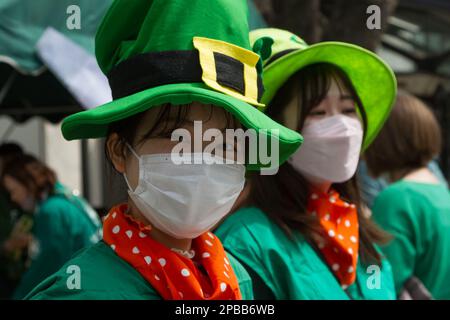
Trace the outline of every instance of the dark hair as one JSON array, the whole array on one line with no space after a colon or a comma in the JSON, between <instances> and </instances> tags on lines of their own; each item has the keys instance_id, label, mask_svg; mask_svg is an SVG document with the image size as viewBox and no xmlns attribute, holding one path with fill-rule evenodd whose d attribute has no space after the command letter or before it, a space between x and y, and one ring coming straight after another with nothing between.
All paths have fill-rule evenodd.
<instances>
[{"instance_id":1,"label":"dark hair","mask_svg":"<svg viewBox=\"0 0 450 320\"><path fill-rule=\"evenodd\" d=\"M4 143L0 145L0 159L3 161L4 165L12 158L17 157L15 156L23 155L23 150L21 146L15 143Z\"/></svg>"},{"instance_id":2,"label":"dark hair","mask_svg":"<svg viewBox=\"0 0 450 320\"><path fill-rule=\"evenodd\" d=\"M390 115L384 126L374 141L364 154L370 173L375 176L379 176L384 173L389 173L394 180L400 179L412 171L425 166L436 156L440 153L441 147L441 131L438 123L432 111L420 100L414 96L404 92L400 92L397 96L396 102Z\"/></svg>"},{"instance_id":3,"label":"dark hair","mask_svg":"<svg viewBox=\"0 0 450 320\"><path fill-rule=\"evenodd\" d=\"M0 157L2 157L6 155L18 155L23 154L23 150L21 146L15 143L4 143L0 145Z\"/></svg>"},{"instance_id":4,"label":"dark hair","mask_svg":"<svg viewBox=\"0 0 450 320\"><path fill-rule=\"evenodd\" d=\"M40 199L43 193L52 194L57 180L57 177L54 171L33 156L28 154L24 154L14 158L6 164L1 177L1 181L3 181L4 177L8 175L16 180L24 186L31 192L36 199Z\"/></svg>"},{"instance_id":5,"label":"dark hair","mask_svg":"<svg viewBox=\"0 0 450 320\"><path fill-rule=\"evenodd\" d=\"M281 165L276 175L265 175L253 174L251 180L251 203L260 208L271 218L290 236L294 230L299 232L309 241L313 241L314 235L319 232L318 223L311 215L307 214L308 197L310 192L310 185L306 179L287 162ZM297 94L299 99L296 112L295 125L290 125L291 129L301 130L306 117L313 108L319 104L326 96L331 84L331 79L335 79L341 90L345 87L349 92L356 104L363 121L363 126L366 127L366 117L362 103L350 80L342 70L332 64L315 64L306 67L291 77L278 92L268 107L267 114L276 121L285 124L292 118L292 114L286 115L286 107ZM374 243L386 241L386 235L363 214L364 207L361 200L355 175L347 182L331 185L345 201L353 203L357 208L360 233L360 253L363 263L381 263L380 255L374 246Z\"/></svg>"}]
</instances>

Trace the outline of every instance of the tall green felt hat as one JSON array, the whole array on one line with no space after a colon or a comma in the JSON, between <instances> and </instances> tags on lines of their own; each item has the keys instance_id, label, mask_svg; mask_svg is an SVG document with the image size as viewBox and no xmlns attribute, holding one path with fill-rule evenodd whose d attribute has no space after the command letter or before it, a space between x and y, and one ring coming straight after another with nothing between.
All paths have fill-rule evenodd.
<instances>
[{"instance_id":1,"label":"tall green felt hat","mask_svg":"<svg viewBox=\"0 0 450 320\"><path fill-rule=\"evenodd\" d=\"M340 42L323 42L309 46L306 42L294 34L287 31L273 28L265 28L252 31L250 35L252 45L262 51L264 70L264 85L266 90L262 98L262 103L269 104L277 92L286 82L293 75L306 66L318 63L329 63L338 67L347 75L361 100L367 116L367 126L365 130L365 137L363 143L363 149L367 148L376 136L383 125L389 114L395 99L397 86L395 76L391 68L380 58L375 54L361 47L352 44Z\"/></svg>"},{"instance_id":2,"label":"tall green felt hat","mask_svg":"<svg viewBox=\"0 0 450 320\"><path fill-rule=\"evenodd\" d=\"M110 124L165 103L176 105L198 102L222 107L235 116L245 128L259 129L278 129L279 157L280 164L301 145L302 138L299 134L275 122L258 110L263 106L260 102L263 92L261 76L262 71L260 56L250 50L247 0L115 0L103 19L96 36L96 56L100 67L108 78L112 91L114 100L104 105L69 116L63 121L62 130L64 137L69 140L76 139L105 137ZM259 169L260 164L247 167L251 169ZM273 131L267 131L265 137L270 138Z\"/></svg>"}]
</instances>

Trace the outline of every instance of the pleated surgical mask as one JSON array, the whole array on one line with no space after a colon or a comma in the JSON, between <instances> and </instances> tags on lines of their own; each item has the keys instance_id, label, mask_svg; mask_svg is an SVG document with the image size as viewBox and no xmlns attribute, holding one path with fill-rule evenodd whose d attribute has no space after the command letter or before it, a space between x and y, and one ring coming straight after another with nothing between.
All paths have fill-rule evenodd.
<instances>
[{"instance_id":1,"label":"pleated surgical mask","mask_svg":"<svg viewBox=\"0 0 450 320\"><path fill-rule=\"evenodd\" d=\"M139 181L137 187L133 191L124 173L129 190L129 196L140 211L155 227L177 239L193 239L215 226L230 210L237 199L245 184L245 166L241 164L225 164L225 160L219 159L211 154L201 153L184 154L181 158L190 160L188 164L175 164L170 154L139 155L129 146L134 155L139 159Z\"/></svg>"},{"instance_id":2,"label":"pleated surgical mask","mask_svg":"<svg viewBox=\"0 0 450 320\"><path fill-rule=\"evenodd\" d=\"M339 183L347 181L355 174L360 155L363 137L363 129L361 123L358 119L340 114L307 123L301 133L304 138L304 143L295 154L290 157L289 162L297 171L301 173L307 178L311 178L320 182L326 182Z\"/></svg>"}]
</instances>

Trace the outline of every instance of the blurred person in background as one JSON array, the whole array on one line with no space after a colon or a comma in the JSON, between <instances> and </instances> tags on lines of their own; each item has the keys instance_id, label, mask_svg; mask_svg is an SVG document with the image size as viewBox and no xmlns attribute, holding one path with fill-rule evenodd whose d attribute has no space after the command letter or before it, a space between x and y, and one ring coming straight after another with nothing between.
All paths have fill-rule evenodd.
<instances>
[{"instance_id":1,"label":"blurred person in background","mask_svg":"<svg viewBox=\"0 0 450 320\"><path fill-rule=\"evenodd\" d=\"M4 187L9 193L11 200L17 204L22 210L31 214L35 220L31 231L33 238L29 251L31 261L28 269L23 276L13 295L13 299L21 299L40 282L57 270L79 250L97 242L100 238L101 223L98 217L83 199L75 196L64 186L57 181L56 173L31 155L21 155L8 162L4 168L1 180Z\"/></svg>"},{"instance_id":2,"label":"blurred person in background","mask_svg":"<svg viewBox=\"0 0 450 320\"><path fill-rule=\"evenodd\" d=\"M383 190L390 184L389 180L381 176L382 177L375 178L371 176L367 167L367 162L363 159L361 159L358 168L357 173L361 195L362 199L369 208L373 206L373 203L378 194ZM428 169L438 178L440 182L448 187L448 183L439 165L437 157L427 164Z\"/></svg>"},{"instance_id":3,"label":"blurred person in background","mask_svg":"<svg viewBox=\"0 0 450 320\"><path fill-rule=\"evenodd\" d=\"M384 177L390 184L376 198L372 207L373 216L376 222L394 237L383 249L393 268L397 293L399 294L411 278L418 278L435 299L450 299L450 194L448 189L428 167L431 160L439 155L441 148L441 132L435 117L430 109L417 98L406 93L399 93L397 100L390 117L377 138L364 155L370 173L375 177Z\"/></svg>"},{"instance_id":4,"label":"blurred person in background","mask_svg":"<svg viewBox=\"0 0 450 320\"><path fill-rule=\"evenodd\" d=\"M7 193L3 188L0 188L0 299L9 299L23 272L24 272L28 258L27 249L29 243L31 239L30 232L32 221L30 215L26 214L11 202ZM23 149L17 143L4 143L0 145L0 176L5 165L12 159L23 154Z\"/></svg>"}]
</instances>

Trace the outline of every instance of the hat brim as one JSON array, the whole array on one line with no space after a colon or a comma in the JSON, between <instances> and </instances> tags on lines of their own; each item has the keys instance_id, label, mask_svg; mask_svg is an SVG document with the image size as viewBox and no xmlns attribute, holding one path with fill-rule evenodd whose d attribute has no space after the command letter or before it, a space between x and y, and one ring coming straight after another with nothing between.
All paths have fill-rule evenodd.
<instances>
[{"instance_id":1,"label":"hat brim","mask_svg":"<svg viewBox=\"0 0 450 320\"><path fill-rule=\"evenodd\" d=\"M283 163L301 144L303 139L298 133L279 124L253 106L233 97L209 89L203 83L182 83L165 85L145 90L113 101L95 108L74 114L64 119L62 126L63 137L68 140L105 137L108 131L109 124L129 117L165 103L176 105L188 104L195 101L205 104L211 104L223 108L235 116L244 128L252 128L269 139L273 137L279 141L279 164ZM257 170L268 165L259 163L246 165L248 170ZM274 136L271 129L278 129L278 137ZM260 129L268 130L260 132Z\"/></svg>"},{"instance_id":2,"label":"hat brim","mask_svg":"<svg viewBox=\"0 0 450 320\"><path fill-rule=\"evenodd\" d=\"M318 63L329 63L338 67L347 74L363 104L367 118L367 126L365 130L365 137L362 148L366 149L376 136L382 127L390 112L396 96L397 87L395 75L390 67L374 53L360 47L350 44L338 42L322 42L301 50L294 51L276 60L264 69L264 83L266 90L261 102L268 105L282 85L294 74L306 66Z\"/></svg>"}]
</instances>

